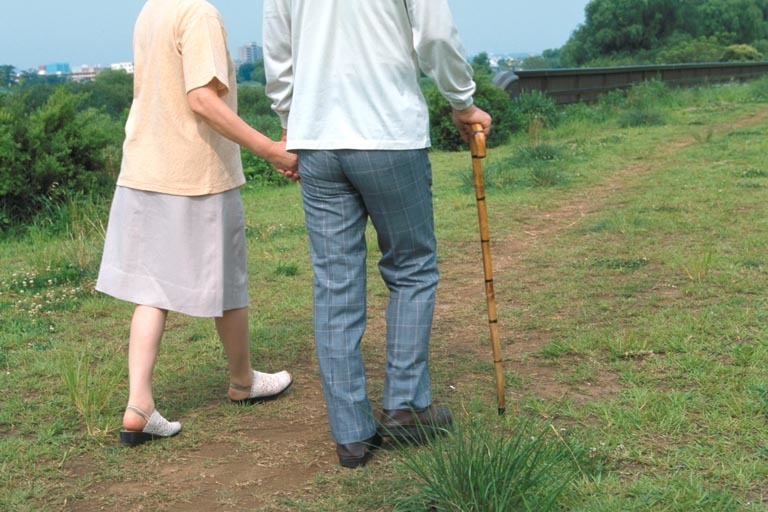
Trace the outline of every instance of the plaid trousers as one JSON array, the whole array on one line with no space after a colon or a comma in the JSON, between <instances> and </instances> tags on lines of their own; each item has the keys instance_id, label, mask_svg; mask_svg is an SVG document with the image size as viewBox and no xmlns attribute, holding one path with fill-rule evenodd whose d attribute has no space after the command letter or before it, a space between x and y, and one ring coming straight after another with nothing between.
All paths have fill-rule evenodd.
<instances>
[{"instance_id":1,"label":"plaid trousers","mask_svg":"<svg viewBox=\"0 0 768 512\"><path fill-rule=\"evenodd\" d=\"M299 171L314 274L314 334L318 360L332 435L337 443L344 444L362 441L374 435L376 424L366 390L366 379L360 344L366 325L366 225L369 217L376 231L381 257L378 268L390 294L386 312L386 370L382 403L384 409L421 409L431 405L428 353L438 275L431 188L431 168L426 150L380 151L337 150L329 151L299 151Z\"/></svg>"}]
</instances>

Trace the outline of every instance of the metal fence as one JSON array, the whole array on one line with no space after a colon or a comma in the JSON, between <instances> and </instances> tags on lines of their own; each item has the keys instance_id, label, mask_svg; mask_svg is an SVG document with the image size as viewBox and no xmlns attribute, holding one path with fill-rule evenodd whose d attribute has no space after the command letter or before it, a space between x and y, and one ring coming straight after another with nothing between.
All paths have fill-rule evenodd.
<instances>
[{"instance_id":1,"label":"metal fence","mask_svg":"<svg viewBox=\"0 0 768 512\"><path fill-rule=\"evenodd\" d=\"M718 63L634 66L600 68L527 70L529 71L512 71L498 74L493 82L513 97L517 97L522 91L538 91L545 92L560 104L594 101L601 95L612 90L626 88L647 80L656 79L673 86L685 87L706 84L725 83L755 79L768 73L768 62L755 63Z\"/></svg>"}]
</instances>

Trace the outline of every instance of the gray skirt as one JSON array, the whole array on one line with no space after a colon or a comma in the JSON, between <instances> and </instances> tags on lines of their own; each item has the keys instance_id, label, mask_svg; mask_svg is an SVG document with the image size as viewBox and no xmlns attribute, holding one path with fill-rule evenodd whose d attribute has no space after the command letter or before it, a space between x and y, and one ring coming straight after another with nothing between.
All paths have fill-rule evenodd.
<instances>
[{"instance_id":1,"label":"gray skirt","mask_svg":"<svg viewBox=\"0 0 768 512\"><path fill-rule=\"evenodd\" d=\"M221 317L224 311L246 307L249 301L246 264L245 229L242 202L239 189L211 195L189 197L142 191L118 186L112 203L100 270L96 286L97 290L122 300L199 317Z\"/></svg>"}]
</instances>

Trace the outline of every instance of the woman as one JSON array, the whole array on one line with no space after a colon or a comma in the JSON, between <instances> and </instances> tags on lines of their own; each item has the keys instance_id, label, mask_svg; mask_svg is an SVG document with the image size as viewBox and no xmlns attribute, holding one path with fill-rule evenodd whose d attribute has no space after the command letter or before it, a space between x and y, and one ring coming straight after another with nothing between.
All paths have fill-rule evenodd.
<instances>
[{"instance_id":1,"label":"woman","mask_svg":"<svg viewBox=\"0 0 768 512\"><path fill-rule=\"evenodd\" d=\"M180 423L166 421L155 408L152 390L152 375L168 311L213 318L226 354L230 376L229 399L239 403L253 403L276 398L292 384L292 377L285 370L271 375L251 370L247 308L248 298L245 256L244 219L239 189L245 182L238 145L269 161L285 175L291 177L296 168L296 156L286 152L284 142L273 142L238 118L235 69L226 45L226 34L219 12L205 0L148 0L137 20L134 35L134 97L127 123L123 161L111 210L97 290L136 304L131 324L129 344L129 397L120 438L124 444L137 445L149 440L174 436L182 429Z\"/></svg>"}]
</instances>

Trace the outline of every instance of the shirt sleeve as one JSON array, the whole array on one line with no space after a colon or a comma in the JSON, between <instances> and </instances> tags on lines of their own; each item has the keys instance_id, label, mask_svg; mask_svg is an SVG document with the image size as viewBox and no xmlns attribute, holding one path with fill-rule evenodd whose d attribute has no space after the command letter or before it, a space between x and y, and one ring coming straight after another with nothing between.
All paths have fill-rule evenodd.
<instances>
[{"instance_id":1,"label":"shirt sleeve","mask_svg":"<svg viewBox=\"0 0 768 512\"><path fill-rule=\"evenodd\" d=\"M233 84L229 84L229 55L226 45L226 33L220 16L217 11L202 11L197 13L193 13L183 18L179 32L179 48L182 57L185 88L187 92L209 84L214 78L218 80L220 89L224 92L228 91Z\"/></svg>"},{"instance_id":2,"label":"shirt sleeve","mask_svg":"<svg viewBox=\"0 0 768 512\"><path fill-rule=\"evenodd\" d=\"M290 0L265 0L263 10L263 36L264 62L266 82L265 92L272 101L272 108L279 117L283 128L287 128L292 99L294 74L291 43L292 39L291 26Z\"/></svg>"},{"instance_id":3,"label":"shirt sleeve","mask_svg":"<svg viewBox=\"0 0 768 512\"><path fill-rule=\"evenodd\" d=\"M476 85L473 78L473 70L463 55L464 51L447 0L405 0L413 31L414 45L421 69L434 80L440 92L455 110L462 110L472 106Z\"/></svg>"}]
</instances>

